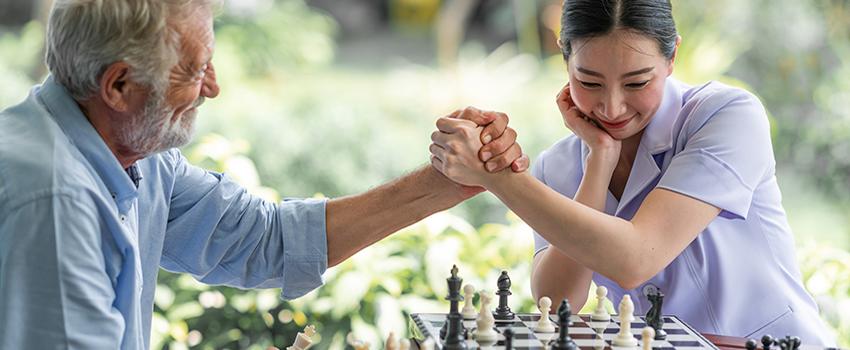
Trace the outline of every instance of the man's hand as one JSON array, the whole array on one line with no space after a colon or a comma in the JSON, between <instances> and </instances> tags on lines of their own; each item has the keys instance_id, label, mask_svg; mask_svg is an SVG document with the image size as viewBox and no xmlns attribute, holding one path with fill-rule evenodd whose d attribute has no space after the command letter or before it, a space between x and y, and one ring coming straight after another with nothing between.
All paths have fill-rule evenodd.
<instances>
[{"instance_id":1,"label":"man's hand","mask_svg":"<svg viewBox=\"0 0 850 350\"><path fill-rule=\"evenodd\" d=\"M470 106L461 110L457 110L446 117L468 120L480 126L484 127L481 133L481 142L483 146L478 153L479 158L483 163L488 172L498 172L509 167L515 172L523 172L529 168L529 158L522 151L520 145L516 143L517 133L508 126L509 117L504 113L492 111L484 111Z\"/></svg>"},{"instance_id":2,"label":"man's hand","mask_svg":"<svg viewBox=\"0 0 850 350\"><path fill-rule=\"evenodd\" d=\"M430 147L432 166L451 180L464 186L475 187L483 186L483 178L490 175L484 168L484 164L478 158L479 151L482 147L481 137L482 127L478 126L473 122L452 118L440 118L437 122L438 132L432 139L433 143Z\"/></svg>"}]
</instances>

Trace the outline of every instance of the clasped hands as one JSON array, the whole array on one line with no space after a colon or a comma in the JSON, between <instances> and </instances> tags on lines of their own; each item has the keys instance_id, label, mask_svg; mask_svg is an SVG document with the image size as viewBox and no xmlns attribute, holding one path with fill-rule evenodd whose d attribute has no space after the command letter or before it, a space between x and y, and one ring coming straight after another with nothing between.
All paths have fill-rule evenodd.
<instances>
[{"instance_id":1,"label":"clasped hands","mask_svg":"<svg viewBox=\"0 0 850 350\"><path fill-rule=\"evenodd\" d=\"M431 163L434 168L453 181L462 185L474 187L486 187L486 179L509 168L514 172L522 172L528 169L529 159L523 153L520 145L516 143L516 132L507 126L508 118L504 113L480 110L473 107L468 107L462 110L458 110L447 116L438 119L436 123L438 130L433 132L431 136L432 143L429 148L431 155Z\"/></svg>"},{"instance_id":2,"label":"clasped hands","mask_svg":"<svg viewBox=\"0 0 850 350\"><path fill-rule=\"evenodd\" d=\"M527 170L529 162L528 157L522 153L521 147L516 142L516 132L507 126L508 118L503 112L483 111L473 107L468 107L438 119L436 125L438 129L431 134L432 143L429 148L432 166L451 180L465 186L480 187L487 187L487 181L494 178L510 166L511 170L518 173ZM588 116L580 112L572 98L570 85L566 84L557 94L556 101L565 126L569 129L589 147L592 157L600 160L609 175L617 163L622 143L614 139Z\"/></svg>"}]
</instances>

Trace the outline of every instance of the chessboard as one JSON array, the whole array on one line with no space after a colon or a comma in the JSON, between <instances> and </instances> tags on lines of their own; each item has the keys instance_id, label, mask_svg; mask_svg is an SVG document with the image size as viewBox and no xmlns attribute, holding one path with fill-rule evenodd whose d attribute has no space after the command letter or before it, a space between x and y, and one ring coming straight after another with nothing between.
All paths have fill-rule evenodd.
<instances>
[{"instance_id":1,"label":"chessboard","mask_svg":"<svg viewBox=\"0 0 850 350\"><path fill-rule=\"evenodd\" d=\"M591 321L589 315L571 315L572 324L569 328L569 334L581 350L610 350L623 349L611 345L613 339L619 331L619 322L616 315L611 315L611 321ZM513 347L518 350L535 349L548 349L550 344L557 339L558 333L535 333L533 330L541 314L517 314L513 320L497 320L496 327L497 331L500 335L497 343L486 348L495 349L504 349L504 338L500 334L507 328L511 328L514 333L513 342ZM653 340L651 345L654 350L686 350L709 349L717 350L718 348L686 324L674 316L663 316L664 324L662 328L667 332L666 340ZM414 313L411 317L416 326L415 333L421 337L420 342L430 337L434 340L436 349L443 349L439 337L439 332L446 320L446 314L430 313ZM479 348L478 343L471 339L476 324L475 320L464 320L463 324L470 336L466 340L469 349ZM631 324L631 331L640 342L641 332L646 325L643 317L635 315L635 320ZM557 325L557 315L550 315L550 319Z\"/></svg>"}]
</instances>

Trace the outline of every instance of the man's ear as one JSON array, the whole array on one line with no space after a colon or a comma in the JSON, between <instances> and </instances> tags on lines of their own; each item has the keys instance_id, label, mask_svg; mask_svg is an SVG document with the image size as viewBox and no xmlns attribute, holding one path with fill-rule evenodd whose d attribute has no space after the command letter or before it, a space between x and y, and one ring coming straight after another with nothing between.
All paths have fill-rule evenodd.
<instances>
[{"instance_id":1,"label":"man's ear","mask_svg":"<svg viewBox=\"0 0 850 350\"><path fill-rule=\"evenodd\" d=\"M132 83L129 78L130 66L122 61L118 61L108 66L101 76L100 81L100 87L99 94L105 105L114 110L120 112L126 112L129 108L129 101Z\"/></svg>"}]
</instances>

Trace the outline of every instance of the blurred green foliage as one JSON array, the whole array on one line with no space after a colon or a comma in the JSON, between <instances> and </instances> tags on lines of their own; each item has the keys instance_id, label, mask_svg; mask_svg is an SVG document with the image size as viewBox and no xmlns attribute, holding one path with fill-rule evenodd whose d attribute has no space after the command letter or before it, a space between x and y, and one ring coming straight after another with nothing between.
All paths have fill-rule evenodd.
<instances>
[{"instance_id":1,"label":"blurred green foliage","mask_svg":"<svg viewBox=\"0 0 850 350\"><path fill-rule=\"evenodd\" d=\"M452 68L399 62L365 67L346 65L338 44L347 38L332 18L307 6L302 0L270 0L246 2L229 1L216 21L217 44L215 62L223 94L203 107L197 140L184 151L193 163L227 173L254 193L275 201L282 197L339 196L363 191L426 163L429 137L435 118L467 104L507 112L525 150L532 157L568 133L553 103L554 96L567 80L561 55L539 57L522 54L510 43L494 48L467 41ZM799 259L807 288L816 296L826 320L838 331L842 347L850 347L850 239L850 108L850 3L845 0L752 0L674 1L675 18L683 39L673 75L692 84L714 79L749 88L763 100L772 118L777 166L791 224L799 242ZM153 348L254 349L289 346L296 332L309 323L318 326L317 349L342 349L345 335L352 331L378 348L389 331L408 336L406 316L412 312L445 311L445 279L452 264L458 264L465 282L493 291L499 270L509 270L513 281L512 307L525 312L533 309L529 288L531 237L529 229L486 193L446 213L441 213L396 234L327 272L327 285L293 302L280 301L277 290L246 291L201 285L188 276L162 272L157 289L152 341ZM20 101L38 79L44 25L34 22L20 29L0 31L0 109ZM399 6L414 2L394 2Z\"/></svg>"}]
</instances>

